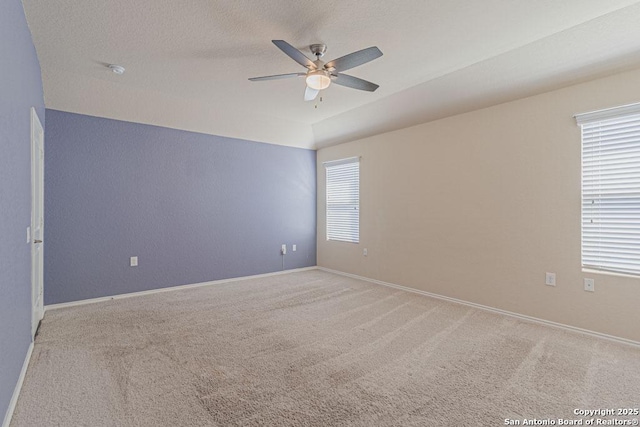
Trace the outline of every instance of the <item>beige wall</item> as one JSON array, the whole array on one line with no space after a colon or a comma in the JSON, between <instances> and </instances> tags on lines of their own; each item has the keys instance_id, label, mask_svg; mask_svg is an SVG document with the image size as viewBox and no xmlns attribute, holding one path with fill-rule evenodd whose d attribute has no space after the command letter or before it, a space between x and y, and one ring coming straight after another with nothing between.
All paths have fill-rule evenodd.
<instances>
[{"instance_id":1,"label":"beige wall","mask_svg":"<svg viewBox=\"0 0 640 427\"><path fill-rule=\"evenodd\" d=\"M620 337L640 341L640 279L636 278L582 272L580 258L580 131L572 116L578 113L640 101L640 69L528 98L320 150L318 154L318 265L325 267ZM361 155L361 223L359 244L327 241L325 227L325 172L322 161ZM582 280L585 276L595 278L595 293L584 292ZM557 272L557 287L544 286L545 272ZM362 248L368 248L368 257L363 257Z\"/></svg>"}]
</instances>

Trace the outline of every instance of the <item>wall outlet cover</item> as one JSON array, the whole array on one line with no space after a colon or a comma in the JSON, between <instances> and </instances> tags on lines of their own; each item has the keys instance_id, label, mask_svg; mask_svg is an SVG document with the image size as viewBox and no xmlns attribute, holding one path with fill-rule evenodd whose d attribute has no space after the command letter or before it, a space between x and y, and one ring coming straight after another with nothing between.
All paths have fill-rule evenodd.
<instances>
[{"instance_id":1,"label":"wall outlet cover","mask_svg":"<svg viewBox=\"0 0 640 427\"><path fill-rule=\"evenodd\" d=\"M133 267L138 266L138 257L136 256L132 256L134 257L130 257L130 266Z\"/></svg>"},{"instance_id":2,"label":"wall outlet cover","mask_svg":"<svg viewBox=\"0 0 640 427\"><path fill-rule=\"evenodd\" d=\"M549 286L556 286L556 274L547 272L546 275L545 280L545 284Z\"/></svg>"},{"instance_id":3,"label":"wall outlet cover","mask_svg":"<svg viewBox=\"0 0 640 427\"><path fill-rule=\"evenodd\" d=\"M590 278L585 278L584 281L584 290L590 292L594 292L595 290L595 280Z\"/></svg>"}]
</instances>

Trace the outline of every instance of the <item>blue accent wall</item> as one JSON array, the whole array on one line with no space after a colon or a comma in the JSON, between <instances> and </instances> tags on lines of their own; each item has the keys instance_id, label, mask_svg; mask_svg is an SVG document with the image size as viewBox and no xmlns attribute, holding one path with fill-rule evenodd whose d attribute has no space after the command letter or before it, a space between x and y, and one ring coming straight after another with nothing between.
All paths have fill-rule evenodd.
<instances>
[{"instance_id":1,"label":"blue accent wall","mask_svg":"<svg viewBox=\"0 0 640 427\"><path fill-rule=\"evenodd\" d=\"M44 109L43 92L40 68L20 0L3 0L0 15L0 56L3 65L0 75L0 423L4 418L30 343L31 317L31 263L30 246L26 239L26 230L30 223L31 208L30 159L30 107L35 106L40 119L44 126Z\"/></svg>"},{"instance_id":2,"label":"blue accent wall","mask_svg":"<svg viewBox=\"0 0 640 427\"><path fill-rule=\"evenodd\" d=\"M280 246L287 243L288 252L284 259L284 269L290 269L316 265L316 155L315 151L228 138L57 111L48 109L45 145L45 305L283 270ZM139 267L129 267L129 256L139 256ZM297 252L291 252L291 244L297 244Z\"/></svg>"}]
</instances>

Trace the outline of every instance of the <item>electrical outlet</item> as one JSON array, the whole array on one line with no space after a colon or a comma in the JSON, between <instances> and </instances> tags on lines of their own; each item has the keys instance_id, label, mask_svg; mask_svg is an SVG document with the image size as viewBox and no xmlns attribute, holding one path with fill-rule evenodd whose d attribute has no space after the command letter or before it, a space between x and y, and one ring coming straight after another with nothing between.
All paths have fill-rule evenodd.
<instances>
[{"instance_id":1,"label":"electrical outlet","mask_svg":"<svg viewBox=\"0 0 640 427\"><path fill-rule=\"evenodd\" d=\"M132 256L134 257L130 257L130 265L131 267L135 267L138 266L138 257L136 256Z\"/></svg>"},{"instance_id":2,"label":"electrical outlet","mask_svg":"<svg viewBox=\"0 0 640 427\"><path fill-rule=\"evenodd\" d=\"M297 245L295 244L292 245L292 250L293 252L297 251Z\"/></svg>"},{"instance_id":3,"label":"electrical outlet","mask_svg":"<svg viewBox=\"0 0 640 427\"><path fill-rule=\"evenodd\" d=\"M546 274L545 283L546 285L551 286L556 286L556 274L547 272Z\"/></svg>"},{"instance_id":4,"label":"electrical outlet","mask_svg":"<svg viewBox=\"0 0 640 427\"><path fill-rule=\"evenodd\" d=\"M585 278L584 281L584 290L590 292L594 292L595 290L595 280L590 278Z\"/></svg>"},{"instance_id":5,"label":"electrical outlet","mask_svg":"<svg viewBox=\"0 0 640 427\"><path fill-rule=\"evenodd\" d=\"M281 249L281 253L282 255L286 255L287 251L287 249L286 244L282 244Z\"/></svg>"},{"instance_id":6,"label":"electrical outlet","mask_svg":"<svg viewBox=\"0 0 640 427\"><path fill-rule=\"evenodd\" d=\"M368 256L368 250L369 249L365 248L363 250L363 256Z\"/></svg>"}]
</instances>

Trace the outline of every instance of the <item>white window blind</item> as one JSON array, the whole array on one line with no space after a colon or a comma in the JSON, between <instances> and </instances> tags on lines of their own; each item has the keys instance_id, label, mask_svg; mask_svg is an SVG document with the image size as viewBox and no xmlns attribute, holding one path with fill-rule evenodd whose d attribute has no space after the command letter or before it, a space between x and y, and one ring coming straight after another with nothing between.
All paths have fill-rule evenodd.
<instances>
[{"instance_id":1,"label":"white window blind","mask_svg":"<svg viewBox=\"0 0 640 427\"><path fill-rule=\"evenodd\" d=\"M324 163L326 170L326 208L327 240L335 240L355 243L359 243L359 158L355 157Z\"/></svg>"},{"instance_id":2,"label":"white window blind","mask_svg":"<svg viewBox=\"0 0 640 427\"><path fill-rule=\"evenodd\" d=\"M576 119L582 130L582 264L584 268L640 275L640 104L576 115Z\"/></svg>"}]
</instances>

